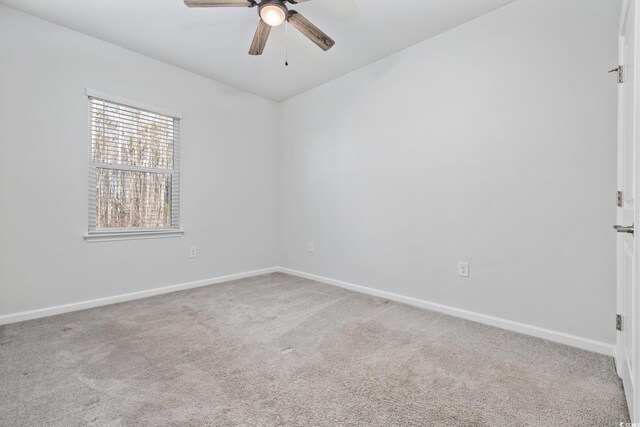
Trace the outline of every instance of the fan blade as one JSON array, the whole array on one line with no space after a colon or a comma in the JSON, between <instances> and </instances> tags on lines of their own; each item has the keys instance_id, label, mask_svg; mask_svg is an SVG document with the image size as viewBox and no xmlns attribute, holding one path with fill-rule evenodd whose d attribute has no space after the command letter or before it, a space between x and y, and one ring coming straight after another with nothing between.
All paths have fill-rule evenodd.
<instances>
[{"instance_id":1,"label":"fan blade","mask_svg":"<svg viewBox=\"0 0 640 427\"><path fill-rule=\"evenodd\" d=\"M183 0L187 7L251 7L252 3L246 0Z\"/></svg>"},{"instance_id":2,"label":"fan blade","mask_svg":"<svg viewBox=\"0 0 640 427\"><path fill-rule=\"evenodd\" d=\"M289 3L294 4L298 4L303 3L311 0L287 0Z\"/></svg>"},{"instance_id":3,"label":"fan blade","mask_svg":"<svg viewBox=\"0 0 640 427\"><path fill-rule=\"evenodd\" d=\"M250 55L260 55L262 54L272 27L267 24L261 19L256 30L249 52Z\"/></svg>"},{"instance_id":4,"label":"fan blade","mask_svg":"<svg viewBox=\"0 0 640 427\"><path fill-rule=\"evenodd\" d=\"M299 13L293 10L289 12L288 21L298 30L325 51L329 50L336 42L319 29Z\"/></svg>"}]
</instances>

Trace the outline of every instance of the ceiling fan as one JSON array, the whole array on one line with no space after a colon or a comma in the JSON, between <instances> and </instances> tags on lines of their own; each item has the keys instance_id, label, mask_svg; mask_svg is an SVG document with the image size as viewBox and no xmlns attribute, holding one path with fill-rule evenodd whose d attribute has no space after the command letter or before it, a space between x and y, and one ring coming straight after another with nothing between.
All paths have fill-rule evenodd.
<instances>
[{"instance_id":1,"label":"ceiling fan","mask_svg":"<svg viewBox=\"0 0 640 427\"><path fill-rule=\"evenodd\" d=\"M299 4L310 0L183 0L188 7L257 7L260 18L249 52L250 55L260 55L262 54L272 27L278 26L287 21L308 38L322 49L326 51L335 45L335 41L328 36L295 10L289 10L286 5L286 2L293 4Z\"/></svg>"}]
</instances>

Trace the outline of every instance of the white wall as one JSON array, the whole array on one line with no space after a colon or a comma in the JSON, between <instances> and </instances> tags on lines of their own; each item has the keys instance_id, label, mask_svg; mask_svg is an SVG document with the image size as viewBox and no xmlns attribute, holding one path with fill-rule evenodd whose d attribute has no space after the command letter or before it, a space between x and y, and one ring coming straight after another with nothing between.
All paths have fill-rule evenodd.
<instances>
[{"instance_id":1,"label":"white wall","mask_svg":"<svg viewBox=\"0 0 640 427\"><path fill-rule=\"evenodd\" d=\"M614 340L615 286L615 208L616 78L605 73L616 65L618 2L609 0L522 0L284 102L281 106L280 262L289 268L613 344ZM470 261L470 278L456 276L457 261ZM315 242L315 254L306 252L309 241Z\"/></svg>"},{"instance_id":2,"label":"white wall","mask_svg":"<svg viewBox=\"0 0 640 427\"><path fill-rule=\"evenodd\" d=\"M276 103L229 87L81 34L0 6L0 213L0 315L115 295L272 266L276 264L276 154L278 131L278 107ZM185 235L178 238L112 242L87 243L82 239L87 227L88 128L86 88L92 88L183 113L181 135L182 171L181 217ZM198 258L188 259L188 246L198 246Z\"/></svg>"},{"instance_id":3,"label":"white wall","mask_svg":"<svg viewBox=\"0 0 640 427\"><path fill-rule=\"evenodd\" d=\"M606 71L616 65L617 0L522 0L292 99L279 105L103 42L0 6L0 223L0 315L99 298L277 265L610 343L615 342L612 321L615 310L615 203L616 83ZM86 244L83 238L87 222L87 87L182 112L182 224L187 233L179 238ZM457 261L471 262L471 278L456 276ZM198 246L198 259L188 259L188 246ZM309 241L315 242L315 254L306 252Z\"/></svg>"}]
</instances>

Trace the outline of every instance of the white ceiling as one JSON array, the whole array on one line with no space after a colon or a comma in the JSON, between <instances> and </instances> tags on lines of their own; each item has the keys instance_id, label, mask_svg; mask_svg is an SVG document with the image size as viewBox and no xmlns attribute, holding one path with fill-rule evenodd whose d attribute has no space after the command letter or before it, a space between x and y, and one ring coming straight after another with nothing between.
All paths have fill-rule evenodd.
<instances>
[{"instance_id":1,"label":"white ceiling","mask_svg":"<svg viewBox=\"0 0 640 427\"><path fill-rule=\"evenodd\" d=\"M337 41L335 47L326 53L289 26L288 49L289 68L284 66L285 25L273 28L263 56L251 56L247 54L258 20L256 9L242 8L188 8L179 0L0 0L0 3L202 75L278 101L288 98L503 6L515 0L315 0L292 7Z\"/></svg>"}]
</instances>

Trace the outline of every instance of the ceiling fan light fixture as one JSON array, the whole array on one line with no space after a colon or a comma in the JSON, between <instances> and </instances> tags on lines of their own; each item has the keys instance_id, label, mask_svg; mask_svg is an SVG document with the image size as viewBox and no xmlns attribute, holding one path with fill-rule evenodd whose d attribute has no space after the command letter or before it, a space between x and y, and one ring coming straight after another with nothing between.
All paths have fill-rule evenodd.
<instances>
[{"instance_id":1,"label":"ceiling fan light fixture","mask_svg":"<svg viewBox=\"0 0 640 427\"><path fill-rule=\"evenodd\" d=\"M275 1L277 2L264 2L260 5L259 12L261 19L267 24L273 27L281 25L286 19L287 13L287 9L281 2Z\"/></svg>"},{"instance_id":2,"label":"ceiling fan light fixture","mask_svg":"<svg viewBox=\"0 0 640 427\"><path fill-rule=\"evenodd\" d=\"M286 22L290 23L294 28L324 51L331 49L335 44L334 40L295 10L288 10L287 3L296 5L306 2L310 0L183 0L188 7L217 7L221 8L228 7L256 8L260 18L248 53L251 55L260 55L263 53L272 27L278 26Z\"/></svg>"}]
</instances>

